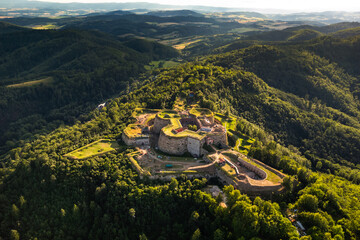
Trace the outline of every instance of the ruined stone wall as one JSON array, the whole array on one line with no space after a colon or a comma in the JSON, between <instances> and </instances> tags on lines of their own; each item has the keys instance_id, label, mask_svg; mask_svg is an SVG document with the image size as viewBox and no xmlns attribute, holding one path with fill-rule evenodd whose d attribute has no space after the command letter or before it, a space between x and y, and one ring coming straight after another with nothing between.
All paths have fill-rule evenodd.
<instances>
[{"instance_id":1,"label":"ruined stone wall","mask_svg":"<svg viewBox=\"0 0 360 240\"><path fill-rule=\"evenodd\" d=\"M174 155L182 155L187 152L187 137L172 137L165 135L163 131L161 131L158 143L158 148L163 152Z\"/></svg>"},{"instance_id":2,"label":"ruined stone wall","mask_svg":"<svg viewBox=\"0 0 360 240\"><path fill-rule=\"evenodd\" d=\"M154 133L158 134L160 133L162 128L163 128L171 123L170 120L171 119L163 119L159 117L157 116L159 115L156 115L154 123L152 130Z\"/></svg>"},{"instance_id":3,"label":"ruined stone wall","mask_svg":"<svg viewBox=\"0 0 360 240\"><path fill-rule=\"evenodd\" d=\"M227 135L226 132L219 132L215 133L211 133L208 135L210 138L214 140L214 144L216 147L219 143L223 149L224 148L227 147L228 143L227 139Z\"/></svg>"}]
</instances>

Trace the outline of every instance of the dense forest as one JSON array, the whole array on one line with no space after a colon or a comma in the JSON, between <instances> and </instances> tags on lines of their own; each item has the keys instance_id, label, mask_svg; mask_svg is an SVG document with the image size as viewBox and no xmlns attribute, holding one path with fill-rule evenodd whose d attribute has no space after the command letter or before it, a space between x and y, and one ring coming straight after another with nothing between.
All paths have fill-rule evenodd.
<instances>
[{"instance_id":1,"label":"dense forest","mask_svg":"<svg viewBox=\"0 0 360 240\"><path fill-rule=\"evenodd\" d=\"M108 35L98 32L68 30L60 31L51 31L29 30L19 31L19 27L5 23L2 29L6 29L1 37L0 53L1 57L0 66L0 122L1 126L0 133L0 154L2 149L6 150L17 145L19 140L25 140L35 134L40 134L54 129L62 124L73 124L80 115L90 111L98 104L110 97L128 89L133 78L139 74L145 72L144 66L154 60L170 58L178 56L178 52L172 48L152 41L137 39L132 39L122 42Z\"/></svg>"},{"instance_id":2,"label":"dense forest","mask_svg":"<svg viewBox=\"0 0 360 240\"><path fill-rule=\"evenodd\" d=\"M178 56L178 52L169 47L141 39L128 39L121 41L115 37L99 32L78 30L42 31L24 30L8 25L2 34L0 70L0 111L2 151L0 158L0 239L227 239L231 240L246 239L360 239L360 135L359 68L358 70L360 36L344 34L337 36L318 34L313 38L267 43L245 39L217 49L218 54L199 56L193 61L170 68L156 69L146 73L144 66L151 61ZM238 117L236 130L255 139L249 151L249 155L287 174L283 182L284 192L269 199L251 198L230 186L224 186L227 208L219 204L223 199L213 197L201 190L208 184L207 179L188 179L184 174L170 182L155 181L140 177L132 167L126 154L135 150L124 147L115 152L80 160L65 158L64 154L102 138L119 139L125 126L134 122L133 111L139 107L159 109L173 107L177 98L215 111ZM286 217L289 211L296 211L308 234L300 238L296 229ZM39 84L23 87L9 86L40 79L48 79ZM95 103L115 95L102 110L94 109Z\"/></svg>"}]
</instances>

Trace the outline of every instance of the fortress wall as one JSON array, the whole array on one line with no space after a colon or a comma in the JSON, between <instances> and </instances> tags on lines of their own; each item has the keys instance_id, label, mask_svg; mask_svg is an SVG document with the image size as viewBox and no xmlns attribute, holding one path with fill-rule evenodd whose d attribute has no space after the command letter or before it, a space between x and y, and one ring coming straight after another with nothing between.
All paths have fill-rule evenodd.
<instances>
[{"instance_id":1,"label":"fortress wall","mask_svg":"<svg viewBox=\"0 0 360 240\"><path fill-rule=\"evenodd\" d=\"M188 137L187 140L187 148L188 152L199 157L201 154L201 149L202 145L200 140L196 139L197 138Z\"/></svg>"},{"instance_id":2,"label":"fortress wall","mask_svg":"<svg viewBox=\"0 0 360 240\"><path fill-rule=\"evenodd\" d=\"M216 175L222 180L224 184L233 185L235 187L237 186L237 182L233 179L225 174L223 171L217 168L216 169Z\"/></svg>"},{"instance_id":3,"label":"fortress wall","mask_svg":"<svg viewBox=\"0 0 360 240\"><path fill-rule=\"evenodd\" d=\"M250 183L246 181L238 181L236 187L241 191L249 193L260 193L260 194L276 192L280 190L282 187L282 185L281 184L275 185L265 186L257 185L253 185Z\"/></svg>"},{"instance_id":4,"label":"fortress wall","mask_svg":"<svg viewBox=\"0 0 360 240\"><path fill-rule=\"evenodd\" d=\"M210 138L214 140L214 144L216 147L219 143L220 144L222 148L227 147L228 143L227 138L227 134L224 132L219 132L217 133L212 133L208 135Z\"/></svg>"},{"instance_id":5,"label":"fortress wall","mask_svg":"<svg viewBox=\"0 0 360 240\"><path fill-rule=\"evenodd\" d=\"M214 124L214 116L213 115L206 118L208 118L208 120L212 123L210 124Z\"/></svg>"},{"instance_id":6,"label":"fortress wall","mask_svg":"<svg viewBox=\"0 0 360 240\"><path fill-rule=\"evenodd\" d=\"M136 139L135 140L135 144L138 145L149 145L150 143L149 138L138 138Z\"/></svg>"},{"instance_id":7,"label":"fortress wall","mask_svg":"<svg viewBox=\"0 0 360 240\"><path fill-rule=\"evenodd\" d=\"M186 125L190 125L188 124L195 125L196 125L199 130L202 126L200 121L196 118L182 118L181 120L180 118L180 122L183 126Z\"/></svg>"},{"instance_id":8,"label":"fortress wall","mask_svg":"<svg viewBox=\"0 0 360 240\"><path fill-rule=\"evenodd\" d=\"M157 116L159 115L156 115L154 123L152 130L155 133L159 134L162 128L170 124L170 119L163 119L159 117Z\"/></svg>"},{"instance_id":9,"label":"fortress wall","mask_svg":"<svg viewBox=\"0 0 360 240\"><path fill-rule=\"evenodd\" d=\"M122 139L125 143L127 145L133 145L131 146L140 145L148 145L150 144L148 136L147 138L129 138L124 132L122 135Z\"/></svg>"},{"instance_id":10,"label":"fortress wall","mask_svg":"<svg viewBox=\"0 0 360 240\"><path fill-rule=\"evenodd\" d=\"M275 169L274 169L260 161L256 159L254 159L250 157L247 157L251 160L255 162L268 170L274 173L281 178L284 178L286 175Z\"/></svg>"},{"instance_id":11,"label":"fortress wall","mask_svg":"<svg viewBox=\"0 0 360 240\"><path fill-rule=\"evenodd\" d=\"M266 172L259 168L255 166L250 163L247 162L239 157L238 160L242 166L243 166L249 170L255 173L263 179L266 179L267 177L267 176Z\"/></svg>"},{"instance_id":12,"label":"fortress wall","mask_svg":"<svg viewBox=\"0 0 360 240\"><path fill-rule=\"evenodd\" d=\"M182 155L187 152L187 137L170 137L164 134L163 131L161 131L158 143L158 147L161 151L169 154L178 155Z\"/></svg>"},{"instance_id":13,"label":"fortress wall","mask_svg":"<svg viewBox=\"0 0 360 240\"><path fill-rule=\"evenodd\" d=\"M125 143L127 145L134 145L135 143L134 139L130 139L123 131L122 135L122 139Z\"/></svg>"}]
</instances>

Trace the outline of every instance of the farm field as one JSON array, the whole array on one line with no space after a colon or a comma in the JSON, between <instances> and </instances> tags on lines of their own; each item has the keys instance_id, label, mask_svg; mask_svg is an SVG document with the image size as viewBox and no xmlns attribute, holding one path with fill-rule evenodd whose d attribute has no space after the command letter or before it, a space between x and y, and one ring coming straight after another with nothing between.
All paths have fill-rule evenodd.
<instances>
[{"instance_id":1,"label":"farm field","mask_svg":"<svg viewBox=\"0 0 360 240\"><path fill-rule=\"evenodd\" d=\"M77 159L84 159L89 157L106 153L117 149L120 147L118 143L115 140L101 139L76 150L69 153L64 156Z\"/></svg>"}]
</instances>

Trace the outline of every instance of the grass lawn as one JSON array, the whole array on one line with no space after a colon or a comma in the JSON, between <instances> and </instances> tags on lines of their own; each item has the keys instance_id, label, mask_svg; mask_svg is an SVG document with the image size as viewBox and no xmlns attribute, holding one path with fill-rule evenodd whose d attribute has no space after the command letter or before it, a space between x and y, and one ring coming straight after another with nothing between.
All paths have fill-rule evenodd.
<instances>
[{"instance_id":1,"label":"grass lawn","mask_svg":"<svg viewBox=\"0 0 360 240\"><path fill-rule=\"evenodd\" d=\"M233 169L230 165L226 163L225 165L221 167L222 170L231 175L237 174L236 173L235 169Z\"/></svg>"},{"instance_id":2,"label":"grass lawn","mask_svg":"<svg viewBox=\"0 0 360 240\"><path fill-rule=\"evenodd\" d=\"M139 135L141 135L142 131L141 127L135 124L131 124L127 126L124 131L127 136L130 137L135 137Z\"/></svg>"},{"instance_id":3,"label":"grass lawn","mask_svg":"<svg viewBox=\"0 0 360 240\"><path fill-rule=\"evenodd\" d=\"M201 108L192 108L189 112L189 113L194 115L198 117L199 116L204 116L209 117L213 115L213 114L209 109Z\"/></svg>"},{"instance_id":4,"label":"grass lawn","mask_svg":"<svg viewBox=\"0 0 360 240\"><path fill-rule=\"evenodd\" d=\"M120 147L118 143L115 140L101 139L76 150L69 153L64 156L79 159L84 159L93 156L102 154L113 151L119 148Z\"/></svg>"},{"instance_id":5,"label":"grass lawn","mask_svg":"<svg viewBox=\"0 0 360 240\"><path fill-rule=\"evenodd\" d=\"M219 120L222 124L223 125L225 126L226 130L235 130L236 128L236 118L230 116L228 117L222 114L218 113L217 114L216 112L215 119Z\"/></svg>"},{"instance_id":6,"label":"grass lawn","mask_svg":"<svg viewBox=\"0 0 360 240\"><path fill-rule=\"evenodd\" d=\"M231 137L235 140L235 144L234 149L235 150L245 155L247 155L252 145L255 141L256 140L249 137L238 132L236 132L228 131L229 138L230 137Z\"/></svg>"},{"instance_id":7,"label":"grass lawn","mask_svg":"<svg viewBox=\"0 0 360 240\"><path fill-rule=\"evenodd\" d=\"M29 81L21 83L8 85L5 87L11 88L15 88L28 87L36 85L41 83L46 84L52 83L53 79L52 77L46 77L48 78L38 79L40 80Z\"/></svg>"},{"instance_id":8,"label":"grass lawn","mask_svg":"<svg viewBox=\"0 0 360 240\"><path fill-rule=\"evenodd\" d=\"M222 114L218 113L214 117L221 122L225 127L229 135L230 136L234 138L236 143L235 144L234 149L239 152L244 154L247 155L251 147L251 146L255 141L255 139L253 139L247 136L235 131L236 129L236 125L237 123L236 118L230 116L228 117Z\"/></svg>"}]
</instances>

